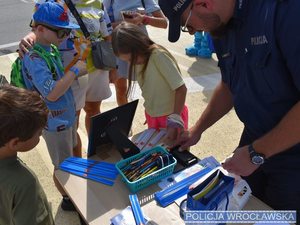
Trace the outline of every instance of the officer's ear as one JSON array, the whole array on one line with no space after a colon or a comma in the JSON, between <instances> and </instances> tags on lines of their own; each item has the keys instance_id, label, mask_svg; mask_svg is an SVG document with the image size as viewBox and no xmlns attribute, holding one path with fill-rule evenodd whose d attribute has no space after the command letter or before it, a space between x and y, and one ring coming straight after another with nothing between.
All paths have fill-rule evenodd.
<instances>
[{"instance_id":1,"label":"officer's ear","mask_svg":"<svg viewBox=\"0 0 300 225\"><path fill-rule=\"evenodd\" d=\"M210 11L212 11L213 7L213 5L216 3L212 0L194 0L193 5L194 3L194 7L201 7L202 9L206 9Z\"/></svg>"}]
</instances>

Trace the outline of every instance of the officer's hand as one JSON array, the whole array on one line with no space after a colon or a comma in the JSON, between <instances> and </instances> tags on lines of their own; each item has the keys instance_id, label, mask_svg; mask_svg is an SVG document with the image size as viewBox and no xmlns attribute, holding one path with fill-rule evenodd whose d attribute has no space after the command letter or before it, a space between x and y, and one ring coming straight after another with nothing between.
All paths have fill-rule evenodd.
<instances>
[{"instance_id":1,"label":"officer's hand","mask_svg":"<svg viewBox=\"0 0 300 225\"><path fill-rule=\"evenodd\" d=\"M32 47L34 44L36 40L36 37L34 33L32 32L31 32L28 34L22 39L21 40L19 44L19 50L18 48L19 57L23 58L24 54L28 52L31 47L32 49Z\"/></svg>"},{"instance_id":2,"label":"officer's hand","mask_svg":"<svg viewBox=\"0 0 300 225\"><path fill-rule=\"evenodd\" d=\"M240 148L237 148L232 156L226 159L224 163L222 164L223 168L227 170L228 172L233 173L240 176L248 176L254 172L259 166L252 163L250 159L250 156L248 150L248 146L244 146Z\"/></svg>"},{"instance_id":3,"label":"officer's hand","mask_svg":"<svg viewBox=\"0 0 300 225\"><path fill-rule=\"evenodd\" d=\"M78 68L79 69L79 73L78 76L82 76L86 74L87 74L86 62L82 60L78 60L74 66Z\"/></svg>"}]
</instances>

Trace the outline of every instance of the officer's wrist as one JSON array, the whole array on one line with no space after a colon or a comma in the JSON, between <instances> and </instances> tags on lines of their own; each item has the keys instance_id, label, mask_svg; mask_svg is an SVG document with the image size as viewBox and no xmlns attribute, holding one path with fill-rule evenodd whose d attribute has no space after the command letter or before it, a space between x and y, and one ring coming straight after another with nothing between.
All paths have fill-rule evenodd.
<instances>
[{"instance_id":1,"label":"officer's wrist","mask_svg":"<svg viewBox=\"0 0 300 225\"><path fill-rule=\"evenodd\" d=\"M78 68L74 66L70 68L70 71L75 74L76 77L80 76L79 75L79 68Z\"/></svg>"},{"instance_id":2,"label":"officer's wrist","mask_svg":"<svg viewBox=\"0 0 300 225\"><path fill-rule=\"evenodd\" d=\"M254 148L256 151L257 152L261 154L264 154L266 158L270 158L268 157L272 156L271 152L269 151L270 147L271 146L267 145L268 144L260 139L256 139L258 140L255 140L252 144Z\"/></svg>"},{"instance_id":3,"label":"officer's wrist","mask_svg":"<svg viewBox=\"0 0 300 225\"><path fill-rule=\"evenodd\" d=\"M251 145L248 145L248 150L250 157L250 161L254 164L256 165L260 165L264 164L264 163L266 159L264 154L257 152L254 148L253 144L249 144Z\"/></svg>"}]
</instances>

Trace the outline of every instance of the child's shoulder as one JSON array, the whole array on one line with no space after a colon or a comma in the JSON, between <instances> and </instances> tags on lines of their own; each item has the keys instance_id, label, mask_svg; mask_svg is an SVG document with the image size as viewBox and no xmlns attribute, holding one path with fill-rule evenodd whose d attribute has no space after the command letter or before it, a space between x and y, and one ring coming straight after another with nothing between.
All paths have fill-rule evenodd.
<instances>
[{"instance_id":1,"label":"child's shoulder","mask_svg":"<svg viewBox=\"0 0 300 225\"><path fill-rule=\"evenodd\" d=\"M32 49L30 50L29 51L29 52L25 54L25 58L26 56L32 60L39 59L43 58L37 53L37 52Z\"/></svg>"},{"instance_id":2,"label":"child's shoulder","mask_svg":"<svg viewBox=\"0 0 300 225\"><path fill-rule=\"evenodd\" d=\"M161 57L165 55L166 53L166 52L163 48L159 47L157 47L153 49L151 56L157 57Z\"/></svg>"},{"instance_id":3,"label":"child's shoulder","mask_svg":"<svg viewBox=\"0 0 300 225\"><path fill-rule=\"evenodd\" d=\"M23 69L31 74L31 76L35 76L35 71L47 71L48 69L46 61L38 54L35 52L31 50L25 54L22 60L22 67Z\"/></svg>"},{"instance_id":4,"label":"child's shoulder","mask_svg":"<svg viewBox=\"0 0 300 225\"><path fill-rule=\"evenodd\" d=\"M24 56L23 62L24 61L29 60L34 61L42 59L42 58L32 47Z\"/></svg>"},{"instance_id":5,"label":"child's shoulder","mask_svg":"<svg viewBox=\"0 0 300 225\"><path fill-rule=\"evenodd\" d=\"M162 60L163 61L167 59L169 60L170 56L170 54L166 49L159 47L155 48L152 52L151 57L155 59L153 60L158 60L158 61Z\"/></svg>"},{"instance_id":6,"label":"child's shoulder","mask_svg":"<svg viewBox=\"0 0 300 225\"><path fill-rule=\"evenodd\" d=\"M7 188L8 187L13 188L16 190L31 187L36 184L36 178L31 171L29 170L25 164L21 162L17 159L14 160L10 162L12 163L7 164L7 166L1 169L1 177L4 176L9 178L5 180Z\"/></svg>"},{"instance_id":7,"label":"child's shoulder","mask_svg":"<svg viewBox=\"0 0 300 225\"><path fill-rule=\"evenodd\" d=\"M25 64L29 64L27 63L30 62L35 66L44 65L42 66L47 66L45 60L46 62L46 57L50 57L52 56L47 56L47 54L45 54L46 50L41 50L41 47L35 46L29 50L24 56L23 62L25 62Z\"/></svg>"}]
</instances>

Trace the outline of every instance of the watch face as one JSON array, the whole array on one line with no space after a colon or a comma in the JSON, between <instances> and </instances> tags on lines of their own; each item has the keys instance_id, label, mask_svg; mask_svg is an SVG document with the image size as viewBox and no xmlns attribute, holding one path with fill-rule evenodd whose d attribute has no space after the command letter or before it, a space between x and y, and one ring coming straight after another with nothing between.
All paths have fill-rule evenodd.
<instances>
[{"instance_id":1,"label":"watch face","mask_svg":"<svg viewBox=\"0 0 300 225\"><path fill-rule=\"evenodd\" d=\"M252 163L256 165L262 165L264 162L264 158L262 156L256 155L252 157Z\"/></svg>"}]
</instances>

